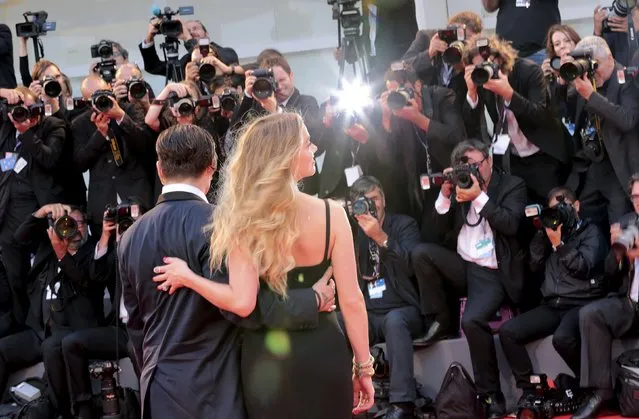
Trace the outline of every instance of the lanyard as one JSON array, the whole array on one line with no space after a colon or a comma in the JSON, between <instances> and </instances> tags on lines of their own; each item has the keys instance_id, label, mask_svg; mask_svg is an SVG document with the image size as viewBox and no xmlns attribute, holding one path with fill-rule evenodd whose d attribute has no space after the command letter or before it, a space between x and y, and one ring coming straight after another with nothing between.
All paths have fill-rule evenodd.
<instances>
[{"instance_id":1,"label":"lanyard","mask_svg":"<svg viewBox=\"0 0 639 419\"><path fill-rule=\"evenodd\" d=\"M427 174L430 175L433 173L432 168L432 163L428 145L427 140L423 140L422 137L420 130L414 125L413 124L413 128L416 135L419 141L423 147L426 153Z\"/></svg>"}]
</instances>

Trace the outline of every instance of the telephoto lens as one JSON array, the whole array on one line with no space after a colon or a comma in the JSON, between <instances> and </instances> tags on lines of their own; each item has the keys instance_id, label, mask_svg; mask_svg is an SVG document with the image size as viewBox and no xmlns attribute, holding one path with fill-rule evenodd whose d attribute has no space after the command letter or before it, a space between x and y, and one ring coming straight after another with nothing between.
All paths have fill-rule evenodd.
<instances>
[{"instance_id":1,"label":"telephoto lens","mask_svg":"<svg viewBox=\"0 0 639 419\"><path fill-rule=\"evenodd\" d=\"M25 106L23 105L16 105L12 107L11 107L9 112L15 122L25 122L28 118L29 120L30 113L29 109Z\"/></svg>"},{"instance_id":2,"label":"telephoto lens","mask_svg":"<svg viewBox=\"0 0 639 419\"><path fill-rule=\"evenodd\" d=\"M47 76L42 79L41 84L44 92L47 97L51 98L55 98L59 97L62 91L62 86L53 76Z\"/></svg>"},{"instance_id":3,"label":"telephoto lens","mask_svg":"<svg viewBox=\"0 0 639 419\"><path fill-rule=\"evenodd\" d=\"M141 80L137 79L132 79L127 81L127 85L128 91L132 98L137 99L135 100L140 100L144 98L148 92L145 82Z\"/></svg>"},{"instance_id":4,"label":"telephoto lens","mask_svg":"<svg viewBox=\"0 0 639 419\"><path fill-rule=\"evenodd\" d=\"M114 105L112 98L114 98L113 93L107 90L97 90L92 96L92 106L98 111L102 113L106 113L112 109Z\"/></svg>"},{"instance_id":5,"label":"telephoto lens","mask_svg":"<svg viewBox=\"0 0 639 419\"><path fill-rule=\"evenodd\" d=\"M65 210L65 214L56 220L54 221L51 214L48 214L47 216L50 227L52 227L59 238L64 239L69 239L75 236L78 231L78 224Z\"/></svg>"},{"instance_id":6,"label":"telephoto lens","mask_svg":"<svg viewBox=\"0 0 639 419\"><path fill-rule=\"evenodd\" d=\"M276 88L274 77L273 69L258 69L253 71L253 76L255 76L256 80L253 86L253 95L260 100L264 100L268 98L272 95Z\"/></svg>"},{"instance_id":7,"label":"telephoto lens","mask_svg":"<svg viewBox=\"0 0 639 419\"><path fill-rule=\"evenodd\" d=\"M477 65L471 74L471 78L474 84L479 86L484 84L491 79L497 79L499 72L499 66L495 63L488 62L484 62L484 63Z\"/></svg>"},{"instance_id":8,"label":"telephoto lens","mask_svg":"<svg viewBox=\"0 0 639 419\"><path fill-rule=\"evenodd\" d=\"M200 63L199 66L199 79L207 83L208 83L214 79L216 75L216 68L212 64L206 63Z\"/></svg>"},{"instance_id":9,"label":"telephoto lens","mask_svg":"<svg viewBox=\"0 0 639 419\"><path fill-rule=\"evenodd\" d=\"M387 103L390 109L395 110L401 109L407 106L410 100L414 98L414 90L407 88L401 88L390 92L387 98Z\"/></svg>"}]
</instances>

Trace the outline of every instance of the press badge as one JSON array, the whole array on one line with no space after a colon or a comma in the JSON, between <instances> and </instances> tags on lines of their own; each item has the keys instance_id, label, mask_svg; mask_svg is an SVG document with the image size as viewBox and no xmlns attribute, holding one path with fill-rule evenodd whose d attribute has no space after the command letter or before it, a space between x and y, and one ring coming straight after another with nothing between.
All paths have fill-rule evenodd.
<instances>
[{"instance_id":1,"label":"press badge","mask_svg":"<svg viewBox=\"0 0 639 419\"><path fill-rule=\"evenodd\" d=\"M420 177L420 181L421 189L424 190L429 190L431 187L430 180L430 176L429 176L426 174L422 174Z\"/></svg>"},{"instance_id":2,"label":"press badge","mask_svg":"<svg viewBox=\"0 0 639 419\"><path fill-rule=\"evenodd\" d=\"M474 255L476 259L483 259L488 257L492 254L494 246L493 241L489 238L483 238L476 243L474 247L475 251L475 255Z\"/></svg>"},{"instance_id":3,"label":"press badge","mask_svg":"<svg viewBox=\"0 0 639 419\"><path fill-rule=\"evenodd\" d=\"M382 297L383 293L386 289L385 280L382 278L375 280L368 283L368 291L370 299L378 299Z\"/></svg>"},{"instance_id":4,"label":"press badge","mask_svg":"<svg viewBox=\"0 0 639 419\"><path fill-rule=\"evenodd\" d=\"M496 140L493 144L492 149L493 147L493 154L500 155L504 155L508 149L511 139L509 135L507 134L501 134L499 135L498 135Z\"/></svg>"},{"instance_id":5,"label":"press badge","mask_svg":"<svg viewBox=\"0 0 639 419\"><path fill-rule=\"evenodd\" d=\"M358 180L362 175L363 177L363 172L360 166L359 165L355 165L355 166L347 168L344 171L346 178L348 188L349 187L351 187L357 179Z\"/></svg>"},{"instance_id":6,"label":"press badge","mask_svg":"<svg viewBox=\"0 0 639 419\"><path fill-rule=\"evenodd\" d=\"M516 0L516 7L522 7L529 8L531 3L531 0Z\"/></svg>"},{"instance_id":7,"label":"press badge","mask_svg":"<svg viewBox=\"0 0 639 419\"><path fill-rule=\"evenodd\" d=\"M14 167L13 169L15 173L20 173L27 165L27 163L25 159L21 157L17 162Z\"/></svg>"},{"instance_id":8,"label":"press badge","mask_svg":"<svg viewBox=\"0 0 639 419\"><path fill-rule=\"evenodd\" d=\"M46 293L45 300L53 300L57 299L57 297L60 287L60 282L56 282L56 283L49 285L46 289Z\"/></svg>"}]
</instances>

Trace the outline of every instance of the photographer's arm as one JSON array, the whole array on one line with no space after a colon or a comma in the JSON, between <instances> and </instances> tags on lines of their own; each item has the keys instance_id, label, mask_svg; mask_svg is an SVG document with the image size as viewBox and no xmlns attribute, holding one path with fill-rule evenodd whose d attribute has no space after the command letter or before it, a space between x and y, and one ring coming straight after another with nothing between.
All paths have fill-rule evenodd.
<instances>
[{"instance_id":1,"label":"photographer's arm","mask_svg":"<svg viewBox=\"0 0 639 419\"><path fill-rule=\"evenodd\" d=\"M39 217L38 211L33 215L29 216L17 229L14 233L14 240L19 244L26 246L36 242L42 239L44 239L46 230L48 226L48 222L45 213L44 217Z\"/></svg>"},{"instance_id":2,"label":"photographer's arm","mask_svg":"<svg viewBox=\"0 0 639 419\"><path fill-rule=\"evenodd\" d=\"M543 230L536 231L536 233L530 244L530 260L529 264L532 272L540 272L544 267L546 261L552 250L549 240Z\"/></svg>"},{"instance_id":3,"label":"photographer's arm","mask_svg":"<svg viewBox=\"0 0 639 419\"><path fill-rule=\"evenodd\" d=\"M611 102L605 97L599 93L594 92L586 103L586 110L592 111L600 115L605 122L613 125L623 132L628 132L634 129L639 121L639 98L631 82L619 87L622 91L620 94L620 103L616 104Z\"/></svg>"},{"instance_id":4,"label":"photographer's arm","mask_svg":"<svg viewBox=\"0 0 639 419\"><path fill-rule=\"evenodd\" d=\"M59 266L62 272L74 283L80 286L85 287L89 282L91 271L91 266L93 258L93 252L83 253L78 252L73 255L67 252L59 262Z\"/></svg>"},{"instance_id":5,"label":"photographer's arm","mask_svg":"<svg viewBox=\"0 0 639 419\"><path fill-rule=\"evenodd\" d=\"M7 55L12 54L13 43L12 40L12 34L11 30L8 26L4 24L0 24L0 55Z\"/></svg>"},{"instance_id":6,"label":"photographer's arm","mask_svg":"<svg viewBox=\"0 0 639 419\"><path fill-rule=\"evenodd\" d=\"M154 42L149 43L145 41L139 44L140 53L141 53L143 61L144 70L148 73L153 75L164 76L166 75L166 61L161 61L158 55L155 44Z\"/></svg>"},{"instance_id":7,"label":"photographer's arm","mask_svg":"<svg viewBox=\"0 0 639 419\"><path fill-rule=\"evenodd\" d=\"M37 126L26 131L22 136L23 147L34 159L40 165L47 169L52 169L57 166L62 154L67 133L64 122L56 118L48 118ZM42 132L46 125L47 132Z\"/></svg>"},{"instance_id":8,"label":"photographer's arm","mask_svg":"<svg viewBox=\"0 0 639 419\"><path fill-rule=\"evenodd\" d=\"M543 72L540 66L531 66L521 67L531 71L527 76L524 86L526 86L526 91L520 93L514 90L509 108L515 116L519 125L523 127L527 126L538 127L550 118L548 106L549 99ZM523 76L522 72L518 72L519 77Z\"/></svg>"},{"instance_id":9,"label":"photographer's arm","mask_svg":"<svg viewBox=\"0 0 639 419\"><path fill-rule=\"evenodd\" d=\"M72 124L72 131L74 143L73 152L73 158L76 165L80 171L85 172L95 165L104 150L108 148L108 144L104 137L97 130L90 130L91 126L87 126L85 118L76 118Z\"/></svg>"},{"instance_id":10,"label":"photographer's arm","mask_svg":"<svg viewBox=\"0 0 639 419\"><path fill-rule=\"evenodd\" d=\"M435 69L433 65L433 58L429 55L430 38L424 29L417 32L415 39L402 57L402 60L409 64L426 80L430 80Z\"/></svg>"},{"instance_id":11,"label":"photographer's arm","mask_svg":"<svg viewBox=\"0 0 639 419\"><path fill-rule=\"evenodd\" d=\"M578 245L570 250L564 245L557 248L560 261L573 276L586 280L590 279L592 269L600 263L605 257L607 246L601 234L597 228L590 228L586 227L587 229L580 238Z\"/></svg>"},{"instance_id":12,"label":"photographer's arm","mask_svg":"<svg viewBox=\"0 0 639 419\"><path fill-rule=\"evenodd\" d=\"M122 138L129 146L133 152L139 156L145 156L148 150L151 145L152 141L144 127L135 122L129 115L125 114L120 123L119 126L123 134Z\"/></svg>"},{"instance_id":13,"label":"photographer's arm","mask_svg":"<svg viewBox=\"0 0 639 419\"><path fill-rule=\"evenodd\" d=\"M28 53L28 39L23 37L19 38L20 43L19 50L19 66L22 82L24 86L30 86L33 81L30 72L29 60Z\"/></svg>"},{"instance_id":14,"label":"photographer's arm","mask_svg":"<svg viewBox=\"0 0 639 419\"><path fill-rule=\"evenodd\" d=\"M428 131L428 137L437 139L435 141L448 145L452 148L466 138L464 120L460 111L459 111L455 102L456 98L455 94L452 90L443 88L438 88L432 91L433 100L441 96L441 101L439 105L440 111L442 118L441 122L433 119L430 120ZM434 101L436 106L439 101Z\"/></svg>"},{"instance_id":15,"label":"photographer's arm","mask_svg":"<svg viewBox=\"0 0 639 419\"><path fill-rule=\"evenodd\" d=\"M402 224L396 233L392 232L392 235L388 235L387 247L380 247L380 257L383 263L392 263L407 274L409 277L413 275L412 265L410 261L410 256L412 249L420 243L420 232L416 222L413 218L407 217L403 217L399 220Z\"/></svg>"},{"instance_id":16,"label":"photographer's arm","mask_svg":"<svg viewBox=\"0 0 639 419\"><path fill-rule=\"evenodd\" d=\"M497 204L495 199L488 199L479 213L485 218L493 229L507 236L516 236L521 220L525 213L526 198L527 194L525 185L522 179L515 178L511 178L511 184L506 186L510 186L509 190L505 192L505 197L501 203Z\"/></svg>"}]
</instances>

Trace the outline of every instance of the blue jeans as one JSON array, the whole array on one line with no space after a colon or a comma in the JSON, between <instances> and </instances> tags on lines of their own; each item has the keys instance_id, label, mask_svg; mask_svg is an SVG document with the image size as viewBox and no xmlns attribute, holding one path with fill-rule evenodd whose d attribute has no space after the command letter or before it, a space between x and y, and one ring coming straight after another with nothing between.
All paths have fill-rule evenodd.
<instances>
[{"instance_id":1,"label":"blue jeans","mask_svg":"<svg viewBox=\"0 0 639 419\"><path fill-rule=\"evenodd\" d=\"M533 61L539 65L541 66L541 65L543 61L547 56L545 48L540 50L524 58L526 58Z\"/></svg>"}]
</instances>

